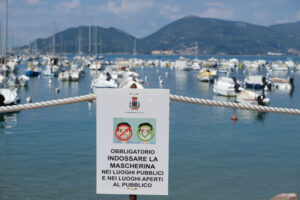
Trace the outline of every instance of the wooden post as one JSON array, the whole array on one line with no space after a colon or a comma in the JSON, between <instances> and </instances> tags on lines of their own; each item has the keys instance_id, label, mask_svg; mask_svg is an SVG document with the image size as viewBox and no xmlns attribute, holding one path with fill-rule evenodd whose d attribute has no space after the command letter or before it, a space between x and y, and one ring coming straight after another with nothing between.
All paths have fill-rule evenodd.
<instances>
[{"instance_id":1,"label":"wooden post","mask_svg":"<svg viewBox=\"0 0 300 200\"><path fill-rule=\"evenodd\" d=\"M137 195L129 195L129 200L137 200Z\"/></svg>"}]
</instances>

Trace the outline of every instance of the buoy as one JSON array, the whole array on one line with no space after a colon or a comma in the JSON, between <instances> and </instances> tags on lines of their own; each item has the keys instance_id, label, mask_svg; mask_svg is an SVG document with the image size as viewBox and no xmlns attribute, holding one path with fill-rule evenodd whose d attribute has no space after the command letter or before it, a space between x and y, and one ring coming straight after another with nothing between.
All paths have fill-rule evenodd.
<instances>
[{"instance_id":1,"label":"buoy","mask_svg":"<svg viewBox=\"0 0 300 200\"><path fill-rule=\"evenodd\" d=\"M27 97L26 100L27 103L32 103L32 98L31 97Z\"/></svg>"},{"instance_id":2,"label":"buoy","mask_svg":"<svg viewBox=\"0 0 300 200\"><path fill-rule=\"evenodd\" d=\"M234 121L238 120L237 119L237 117L235 113L234 112L232 119Z\"/></svg>"},{"instance_id":3,"label":"buoy","mask_svg":"<svg viewBox=\"0 0 300 200\"><path fill-rule=\"evenodd\" d=\"M151 86L150 85L149 81L148 83L147 81L147 87Z\"/></svg>"}]
</instances>

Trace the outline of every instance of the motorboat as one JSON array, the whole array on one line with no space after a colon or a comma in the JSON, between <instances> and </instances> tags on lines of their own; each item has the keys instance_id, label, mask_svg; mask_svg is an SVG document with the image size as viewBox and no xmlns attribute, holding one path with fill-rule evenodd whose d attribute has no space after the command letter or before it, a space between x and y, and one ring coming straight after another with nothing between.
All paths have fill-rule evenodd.
<instances>
[{"instance_id":1,"label":"motorboat","mask_svg":"<svg viewBox=\"0 0 300 200\"><path fill-rule=\"evenodd\" d=\"M175 61L175 69L180 70L188 70L192 68L188 65L188 59L183 57L181 57Z\"/></svg>"},{"instance_id":2,"label":"motorboat","mask_svg":"<svg viewBox=\"0 0 300 200\"><path fill-rule=\"evenodd\" d=\"M10 87L26 87L28 84L29 79L30 79L29 77L25 75L21 75L18 77L14 76L16 75L11 74L8 79L7 81L7 85Z\"/></svg>"},{"instance_id":3,"label":"motorboat","mask_svg":"<svg viewBox=\"0 0 300 200\"><path fill-rule=\"evenodd\" d=\"M70 71L63 71L58 74L58 79L61 81L70 81L71 79Z\"/></svg>"},{"instance_id":4,"label":"motorboat","mask_svg":"<svg viewBox=\"0 0 300 200\"><path fill-rule=\"evenodd\" d=\"M271 65L272 70L275 71L288 71L288 65L281 62L273 62Z\"/></svg>"},{"instance_id":5,"label":"motorboat","mask_svg":"<svg viewBox=\"0 0 300 200\"><path fill-rule=\"evenodd\" d=\"M244 89L246 90L244 90L237 94L236 102L241 103L251 104L255 104L264 106L269 104L270 103L270 99L265 96L264 94L260 95L252 91L248 90Z\"/></svg>"},{"instance_id":6,"label":"motorboat","mask_svg":"<svg viewBox=\"0 0 300 200\"><path fill-rule=\"evenodd\" d=\"M33 66L29 66L27 70L25 72L26 76L33 77L34 77L38 76L41 72L42 70L38 67Z\"/></svg>"},{"instance_id":7,"label":"motorboat","mask_svg":"<svg viewBox=\"0 0 300 200\"><path fill-rule=\"evenodd\" d=\"M272 81L272 86L277 89L282 90L290 90L294 88L294 79L292 78L286 78L288 79L280 78L270 78L271 83Z\"/></svg>"},{"instance_id":8,"label":"motorboat","mask_svg":"<svg viewBox=\"0 0 300 200\"><path fill-rule=\"evenodd\" d=\"M121 85L120 84L120 88L127 89L144 89L144 87L139 83L133 80L129 80L131 81L126 82Z\"/></svg>"},{"instance_id":9,"label":"motorboat","mask_svg":"<svg viewBox=\"0 0 300 200\"><path fill-rule=\"evenodd\" d=\"M20 98L17 93L17 89L13 90L5 88L1 88L0 91L0 106L4 106L15 105L20 103Z\"/></svg>"},{"instance_id":10,"label":"motorboat","mask_svg":"<svg viewBox=\"0 0 300 200\"><path fill-rule=\"evenodd\" d=\"M264 76L260 75L250 75L246 77L244 81L245 85L246 88L257 89L263 89L268 90L266 89L271 89L271 85L269 81Z\"/></svg>"},{"instance_id":11,"label":"motorboat","mask_svg":"<svg viewBox=\"0 0 300 200\"><path fill-rule=\"evenodd\" d=\"M226 96L231 97L235 96L244 89L242 88L241 87L241 83L238 81L237 81L235 77L231 78L227 77L221 77L216 81L215 82L213 88L213 92L218 95Z\"/></svg>"},{"instance_id":12,"label":"motorboat","mask_svg":"<svg viewBox=\"0 0 300 200\"><path fill-rule=\"evenodd\" d=\"M97 88L117 88L118 86L118 85L113 79L112 80L110 75L111 74L107 73L106 74L100 73L98 77L98 78L92 80L91 85L91 87L94 91L96 87Z\"/></svg>"},{"instance_id":13,"label":"motorboat","mask_svg":"<svg viewBox=\"0 0 300 200\"><path fill-rule=\"evenodd\" d=\"M201 81L205 82L209 82L213 81L216 76L216 70L211 68L210 69L208 68L202 68L197 75L198 79Z\"/></svg>"}]
</instances>

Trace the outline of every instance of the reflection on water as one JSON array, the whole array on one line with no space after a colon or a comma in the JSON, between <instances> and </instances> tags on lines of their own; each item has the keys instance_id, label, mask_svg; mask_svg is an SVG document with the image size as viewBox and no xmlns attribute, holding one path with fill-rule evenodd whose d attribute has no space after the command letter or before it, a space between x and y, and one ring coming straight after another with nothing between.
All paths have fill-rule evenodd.
<instances>
[{"instance_id":1,"label":"reflection on water","mask_svg":"<svg viewBox=\"0 0 300 200\"><path fill-rule=\"evenodd\" d=\"M187 77L187 73L186 71L182 71L176 70L175 73L176 81L176 85L180 86L181 87L185 87L186 85Z\"/></svg>"},{"instance_id":2,"label":"reflection on water","mask_svg":"<svg viewBox=\"0 0 300 200\"><path fill-rule=\"evenodd\" d=\"M235 102L236 98L237 97L230 97L218 95L214 95L213 98L213 100L218 101L222 101Z\"/></svg>"},{"instance_id":3,"label":"reflection on water","mask_svg":"<svg viewBox=\"0 0 300 200\"><path fill-rule=\"evenodd\" d=\"M10 134L13 133L9 130L12 128L17 126L17 117L18 113L0 113L0 134Z\"/></svg>"},{"instance_id":4,"label":"reflection on water","mask_svg":"<svg viewBox=\"0 0 300 200\"><path fill-rule=\"evenodd\" d=\"M199 81L197 85L198 85L199 89L203 91L207 91L206 92L210 90L211 83L209 82L203 82Z\"/></svg>"},{"instance_id":5,"label":"reflection on water","mask_svg":"<svg viewBox=\"0 0 300 200\"><path fill-rule=\"evenodd\" d=\"M89 70L89 75L93 78L97 78L99 76L100 72L101 71L95 70Z\"/></svg>"},{"instance_id":6,"label":"reflection on water","mask_svg":"<svg viewBox=\"0 0 300 200\"><path fill-rule=\"evenodd\" d=\"M284 78L286 78L288 74L288 71L273 71L269 74L273 77Z\"/></svg>"},{"instance_id":7,"label":"reflection on water","mask_svg":"<svg viewBox=\"0 0 300 200\"><path fill-rule=\"evenodd\" d=\"M240 120L249 121L256 120L262 122L265 120L268 113L264 112L260 112L245 110L237 109L236 111L238 119Z\"/></svg>"}]
</instances>

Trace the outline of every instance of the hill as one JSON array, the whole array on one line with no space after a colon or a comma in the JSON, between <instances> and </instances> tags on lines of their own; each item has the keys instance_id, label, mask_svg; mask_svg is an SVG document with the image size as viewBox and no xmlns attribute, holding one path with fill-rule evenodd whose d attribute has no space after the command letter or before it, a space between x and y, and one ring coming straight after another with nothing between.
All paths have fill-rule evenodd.
<instances>
[{"instance_id":1,"label":"hill","mask_svg":"<svg viewBox=\"0 0 300 200\"><path fill-rule=\"evenodd\" d=\"M287 52L289 48L294 48L299 49L300 47L298 38L293 37L289 37L282 33L273 30L267 27L241 22L236 22L216 19L208 18L202 18L194 16L188 16L167 25L149 36L142 39L145 48L149 51L155 49L161 49L163 50L172 49L180 53L187 53L190 47L195 46L195 42L198 42L199 46L199 50L201 54L265 54L269 51L282 52Z\"/></svg>"},{"instance_id":2,"label":"hill","mask_svg":"<svg viewBox=\"0 0 300 200\"><path fill-rule=\"evenodd\" d=\"M300 20L299 22L289 23L278 24L270 26L268 27L275 31L286 34L292 36L300 37Z\"/></svg>"},{"instance_id":3,"label":"hill","mask_svg":"<svg viewBox=\"0 0 300 200\"><path fill-rule=\"evenodd\" d=\"M224 55L228 54L235 55L263 55L270 51L273 52L280 52L284 54L300 54L300 22L292 24L281 24L268 27L242 22L229 21L210 18L202 18L195 16L188 16L175 21L163 27L149 36L139 39L121 30L114 28L107 28L97 27L97 39L95 38L96 27L81 26L76 28L71 28L55 34L55 52L62 52L77 53L80 51L84 53L96 53L95 45L97 41L97 52L110 53L132 53L134 46L134 40L137 39L137 52L148 54L156 50L170 51L181 54L193 54L195 50L195 45L197 41L200 54L219 54ZM52 36L47 38L37 40L37 48L42 51L51 51ZM89 50L89 38L91 38L91 46ZM30 46L34 46L33 42Z\"/></svg>"},{"instance_id":4,"label":"hill","mask_svg":"<svg viewBox=\"0 0 300 200\"><path fill-rule=\"evenodd\" d=\"M78 53L80 52L85 53L115 53L132 53L134 44L135 37L121 30L114 28L91 27L85 26L79 26L81 27L71 28L55 34L55 52ZM52 44L53 40L53 36L43 39L38 39L30 44L33 49L36 44L38 51L48 52L52 52L53 50Z\"/></svg>"}]
</instances>

